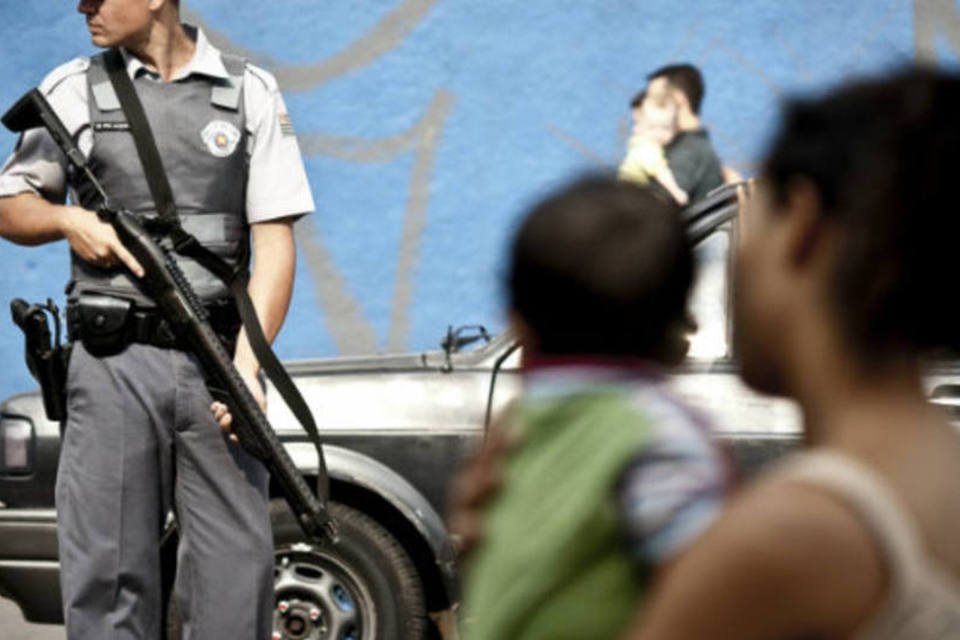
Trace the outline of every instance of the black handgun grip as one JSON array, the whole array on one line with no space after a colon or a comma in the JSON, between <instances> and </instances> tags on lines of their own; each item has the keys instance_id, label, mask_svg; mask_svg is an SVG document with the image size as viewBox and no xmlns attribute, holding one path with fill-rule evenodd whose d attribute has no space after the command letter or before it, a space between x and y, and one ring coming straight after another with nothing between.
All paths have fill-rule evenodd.
<instances>
[{"instance_id":1,"label":"black handgun grip","mask_svg":"<svg viewBox=\"0 0 960 640\"><path fill-rule=\"evenodd\" d=\"M11 301L11 314L15 323L25 334L28 353L45 358L52 352L51 337L45 310L34 304L30 304L19 298Z\"/></svg>"}]
</instances>

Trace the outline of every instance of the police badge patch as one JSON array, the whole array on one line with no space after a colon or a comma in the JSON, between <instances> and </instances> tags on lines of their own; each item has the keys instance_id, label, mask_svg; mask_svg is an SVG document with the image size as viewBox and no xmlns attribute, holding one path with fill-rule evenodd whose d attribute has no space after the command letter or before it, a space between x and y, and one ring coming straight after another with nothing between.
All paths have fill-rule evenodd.
<instances>
[{"instance_id":1,"label":"police badge patch","mask_svg":"<svg viewBox=\"0 0 960 640\"><path fill-rule=\"evenodd\" d=\"M226 157L232 154L235 150L240 139L240 133L236 127L230 123L222 120L214 120L207 124L201 132L202 140L212 155L219 157Z\"/></svg>"}]
</instances>

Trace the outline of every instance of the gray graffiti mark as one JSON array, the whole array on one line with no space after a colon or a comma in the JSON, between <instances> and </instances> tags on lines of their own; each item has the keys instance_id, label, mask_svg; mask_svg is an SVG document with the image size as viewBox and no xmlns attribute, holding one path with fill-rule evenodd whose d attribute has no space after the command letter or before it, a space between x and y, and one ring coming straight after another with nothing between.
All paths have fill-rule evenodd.
<instances>
[{"instance_id":1,"label":"gray graffiti mark","mask_svg":"<svg viewBox=\"0 0 960 640\"><path fill-rule=\"evenodd\" d=\"M437 92L430 107L422 121L423 126L418 127L419 138L416 148L416 155L411 175L405 220L401 242L392 307L390 330L387 345L389 349L396 351L406 347L410 324L409 319L413 288L413 274L419 259L419 247L424 234L429 203L429 187L439 140L444 124L453 107L454 98L451 93L442 90Z\"/></svg>"},{"instance_id":2,"label":"gray graffiti mark","mask_svg":"<svg viewBox=\"0 0 960 640\"><path fill-rule=\"evenodd\" d=\"M862 64L868 52L869 47L883 34L898 15L897 10L904 7L903 0L893 0L886 9L876 20L862 29L863 35L860 40L852 49L852 53L847 63L848 68L855 70Z\"/></svg>"},{"instance_id":3,"label":"gray graffiti mark","mask_svg":"<svg viewBox=\"0 0 960 640\"><path fill-rule=\"evenodd\" d=\"M779 47L793 63L793 68L798 76L806 83L811 82L814 76L810 68L797 49L790 44L783 30L790 27L784 25L779 25L773 31L772 37Z\"/></svg>"},{"instance_id":4,"label":"gray graffiti mark","mask_svg":"<svg viewBox=\"0 0 960 640\"><path fill-rule=\"evenodd\" d=\"M702 17L697 17L685 31L683 36L679 40L669 55L664 58L666 62L683 59L685 53L697 40L703 21Z\"/></svg>"},{"instance_id":5,"label":"gray graffiti mark","mask_svg":"<svg viewBox=\"0 0 960 640\"><path fill-rule=\"evenodd\" d=\"M914 0L915 57L919 61L933 63L937 61L937 45L941 37L945 43L949 45L953 52L960 57L960 7L955 0Z\"/></svg>"},{"instance_id":6,"label":"gray graffiti mark","mask_svg":"<svg viewBox=\"0 0 960 640\"><path fill-rule=\"evenodd\" d=\"M452 95L447 91L441 89L435 93L423 116L408 129L395 135L374 139L318 133L311 133L300 135L298 141L302 151L308 155L323 155L347 162L372 164L390 161L399 154L415 149L418 143L424 139L426 129L437 125L436 117L452 100ZM447 113L440 113L445 117Z\"/></svg>"},{"instance_id":7,"label":"gray graffiti mark","mask_svg":"<svg viewBox=\"0 0 960 640\"><path fill-rule=\"evenodd\" d=\"M552 124L547 124L545 129L550 135L559 140L571 148L580 155L599 167L605 169L611 168L611 163L603 158L602 154L595 151L586 144L571 134Z\"/></svg>"},{"instance_id":8,"label":"gray graffiti mark","mask_svg":"<svg viewBox=\"0 0 960 640\"><path fill-rule=\"evenodd\" d=\"M387 344L392 351L406 348L413 286L412 279L426 222L429 200L429 185L439 138L455 100L451 93L441 89L435 95L422 118L409 129L393 136L375 139L317 133L301 135L300 142L304 155L325 155L347 162L365 163L386 162L405 152L415 152L405 215ZM284 91L314 89L344 74L361 68L398 46L421 22L437 0L403 0L370 30L342 51L331 57L310 65L285 66L268 55L240 47L226 35L210 28L196 12L185 11L185 19L202 27L214 44L220 48L243 56L272 69ZM307 217L298 225L297 238L306 255L306 262L314 282L314 292L323 309L327 328L339 352L347 354L370 353L377 350L376 332L336 266L314 223Z\"/></svg>"},{"instance_id":9,"label":"gray graffiti mark","mask_svg":"<svg viewBox=\"0 0 960 640\"><path fill-rule=\"evenodd\" d=\"M398 352L406 347L410 324L409 319L413 285L413 276L419 256L419 247L425 229L429 199L429 185L440 135L455 102L454 94L440 88L435 94L420 120L409 129L396 135L375 140L315 133L301 136L300 143L304 153L311 155L324 155L348 162L363 163L379 163L391 160L399 154L413 151L415 155L410 181L391 310L391 318L387 349Z\"/></svg>"},{"instance_id":10,"label":"gray graffiti mark","mask_svg":"<svg viewBox=\"0 0 960 640\"><path fill-rule=\"evenodd\" d=\"M723 53L733 61L752 74L767 86L775 96L779 97L783 95L783 88L772 78L766 72L766 71L735 48L731 46L721 37L717 36L711 40L710 48L717 50Z\"/></svg>"},{"instance_id":11,"label":"gray graffiti mark","mask_svg":"<svg viewBox=\"0 0 960 640\"><path fill-rule=\"evenodd\" d=\"M405 347L409 330L409 312L412 295L413 274L419 257L419 245L425 228L429 199L429 185L440 135L455 102L455 97L448 91L441 89L436 92L424 114L411 128L396 135L374 140L315 133L302 136L300 142L305 153L313 155L319 154L350 162L371 164L389 161L400 154L413 151L415 156L410 182L391 311L391 319L387 348L396 351Z\"/></svg>"},{"instance_id":12,"label":"gray graffiti mark","mask_svg":"<svg viewBox=\"0 0 960 640\"><path fill-rule=\"evenodd\" d=\"M357 300L347 293L348 287L342 275L335 266L332 258L325 244L319 240L319 232L311 216L305 216L295 225L296 237L312 276L313 290L319 304L324 311L322 315L327 330L341 353L355 354L372 353L376 351L377 341L374 329L364 316Z\"/></svg>"},{"instance_id":13,"label":"gray graffiti mark","mask_svg":"<svg viewBox=\"0 0 960 640\"><path fill-rule=\"evenodd\" d=\"M216 46L230 50L272 70L280 85L286 91L307 91L316 88L334 78L366 66L402 43L423 20L437 0L404 0L387 13L366 33L337 54L315 63L304 65L284 65L269 55L239 47L224 34L208 27L195 12L185 11L186 20L200 25Z\"/></svg>"}]
</instances>

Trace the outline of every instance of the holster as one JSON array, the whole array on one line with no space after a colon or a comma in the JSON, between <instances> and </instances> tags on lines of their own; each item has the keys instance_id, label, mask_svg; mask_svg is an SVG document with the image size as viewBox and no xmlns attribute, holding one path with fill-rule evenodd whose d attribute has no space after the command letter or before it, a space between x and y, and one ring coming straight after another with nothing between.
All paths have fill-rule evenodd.
<instances>
[{"instance_id":1,"label":"holster","mask_svg":"<svg viewBox=\"0 0 960 640\"><path fill-rule=\"evenodd\" d=\"M16 299L11 302L11 311L14 322L25 334L25 359L29 370L40 386L45 412L49 420L60 422L66 419L66 381L71 345L61 343L59 311L52 301L48 300L46 305L30 304L21 299ZM48 317L53 317L55 330L52 340Z\"/></svg>"}]
</instances>

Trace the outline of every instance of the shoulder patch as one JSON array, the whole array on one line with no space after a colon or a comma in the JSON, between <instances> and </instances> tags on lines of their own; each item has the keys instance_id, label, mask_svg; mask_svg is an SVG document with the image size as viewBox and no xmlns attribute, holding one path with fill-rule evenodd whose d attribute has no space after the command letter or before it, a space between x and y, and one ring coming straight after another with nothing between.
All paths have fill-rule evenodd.
<instances>
[{"instance_id":1,"label":"shoulder patch","mask_svg":"<svg viewBox=\"0 0 960 640\"><path fill-rule=\"evenodd\" d=\"M287 113L280 113L278 117L282 136L295 136L295 133L292 121L290 117Z\"/></svg>"},{"instance_id":2,"label":"shoulder patch","mask_svg":"<svg viewBox=\"0 0 960 640\"><path fill-rule=\"evenodd\" d=\"M40 84L40 90L44 95L48 96L65 80L74 76L86 73L90 65L90 59L86 57L79 57L59 66L49 73Z\"/></svg>"},{"instance_id":3,"label":"shoulder patch","mask_svg":"<svg viewBox=\"0 0 960 640\"><path fill-rule=\"evenodd\" d=\"M245 67L246 72L251 76L257 78L262 85L270 92L275 92L279 90L278 84L273 74L249 62L246 62Z\"/></svg>"}]
</instances>

